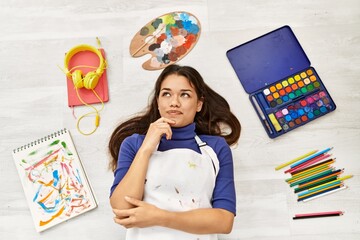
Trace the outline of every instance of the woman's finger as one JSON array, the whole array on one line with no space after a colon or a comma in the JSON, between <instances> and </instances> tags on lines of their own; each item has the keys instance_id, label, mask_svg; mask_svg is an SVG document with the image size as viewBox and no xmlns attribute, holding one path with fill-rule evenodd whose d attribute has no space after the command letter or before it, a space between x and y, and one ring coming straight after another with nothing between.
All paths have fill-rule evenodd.
<instances>
[{"instance_id":1,"label":"woman's finger","mask_svg":"<svg viewBox=\"0 0 360 240\"><path fill-rule=\"evenodd\" d=\"M131 204L138 207L140 206L144 206L145 203L142 201L135 198L130 197L126 196L125 195L125 200Z\"/></svg>"},{"instance_id":2,"label":"woman's finger","mask_svg":"<svg viewBox=\"0 0 360 240\"><path fill-rule=\"evenodd\" d=\"M156 121L154 122L158 122L167 123L170 125L174 125L176 122L173 120L168 118L162 117L160 118Z\"/></svg>"},{"instance_id":3,"label":"woman's finger","mask_svg":"<svg viewBox=\"0 0 360 240\"><path fill-rule=\"evenodd\" d=\"M124 218L129 217L132 213L131 209L120 210L118 209L113 209L113 212L117 218Z\"/></svg>"},{"instance_id":4,"label":"woman's finger","mask_svg":"<svg viewBox=\"0 0 360 240\"><path fill-rule=\"evenodd\" d=\"M152 126L150 127L151 129L156 128L159 132L159 137L165 135L168 140L171 139L172 135L171 124L173 124L176 122L170 119L165 118L161 117L163 118L160 118L152 124L151 124ZM149 128L149 130L148 133L150 130Z\"/></svg>"},{"instance_id":5,"label":"woman's finger","mask_svg":"<svg viewBox=\"0 0 360 240\"><path fill-rule=\"evenodd\" d=\"M120 225L121 225L126 228L131 228L133 226L132 221L130 218L125 218L121 219L116 217L112 218L114 219L114 222Z\"/></svg>"}]
</instances>

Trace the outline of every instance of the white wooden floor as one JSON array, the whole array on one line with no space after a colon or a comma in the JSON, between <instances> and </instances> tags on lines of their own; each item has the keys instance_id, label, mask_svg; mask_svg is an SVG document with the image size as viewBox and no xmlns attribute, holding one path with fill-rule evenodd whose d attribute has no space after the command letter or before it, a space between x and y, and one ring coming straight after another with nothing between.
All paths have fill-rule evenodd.
<instances>
[{"instance_id":1,"label":"white wooden floor","mask_svg":"<svg viewBox=\"0 0 360 240\"><path fill-rule=\"evenodd\" d=\"M0 77L1 87L0 176L1 187L0 202L0 239L53 239L124 239L125 230L113 223L111 210L108 202L109 188L112 182L112 174L108 169L107 141L112 130L119 121L140 110L147 104L148 96L159 71L145 71L140 66L148 57L133 59L128 50L131 38L142 26L153 18L172 11L189 11L198 17L202 26L202 34L195 48L179 63L197 68L209 84L226 98L242 124L242 133L238 146L233 150L237 193L237 214L232 234L220 236L220 239L263 240L299 240L360 239L360 106L359 81L360 69L360 0L304 0L300 1L288 0L269 1L263 0L206 0L180 1L150 0L78 0L64 1L28 0L5 0L0 2ZM225 55L226 50L284 25L291 26L306 53L337 105L336 111L274 140L269 139ZM11 154L12 149L63 127L69 128L99 200L99 208L39 234L35 232L30 214ZM96 35L100 38L107 55L110 99L101 115L101 126L93 136L85 137L77 132L71 109L67 108L66 78L57 65L62 66L64 53L74 46L83 43L94 45ZM306 203L297 203L295 196L284 180L287 176L281 171L274 171L275 166L314 149L323 149L333 146L332 154L337 158L335 166L345 169L345 173L354 174L354 178L346 181L350 189ZM295 213L344 209L346 215L339 217L295 221L291 218ZM76 115L89 111L85 108L76 108Z\"/></svg>"}]
</instances>

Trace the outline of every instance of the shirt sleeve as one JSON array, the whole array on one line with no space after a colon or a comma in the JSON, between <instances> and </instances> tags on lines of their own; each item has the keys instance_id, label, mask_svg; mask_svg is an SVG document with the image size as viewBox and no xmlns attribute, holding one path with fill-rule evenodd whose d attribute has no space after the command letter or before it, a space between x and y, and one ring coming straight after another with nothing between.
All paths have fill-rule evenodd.
<instances>
[{"instance_id":1,"label":"shirt sleeve","mask_svg":"<svg viewBox=\"0 0 360 240\"><path fill-rule=\"evenodd\" d=\"M236 196L234 180L234 176L233 159L231 150L229 146L226 142L222 137L215 145L213 149L214 149L217 155L219 161L220 167L218 175L216 179L215 188L214 188L212 204L214 208L220 208L225 209L231 212L236 216Z\"/></svg>"},{"instance_id":2,"label":"shirt sleeve","mask_svg":"<svg viewBox=\"0 0 360 240\"><path fill-rule=\"evenodd\" d=\"M116 187L125 175L127 172L138 150L139 142L140 138L138 134L135 134L125 138L120 147L117 164L117 168L114 172L114 180L110 190L110 196L111 196Z\"/></svg>"}]
</instances>

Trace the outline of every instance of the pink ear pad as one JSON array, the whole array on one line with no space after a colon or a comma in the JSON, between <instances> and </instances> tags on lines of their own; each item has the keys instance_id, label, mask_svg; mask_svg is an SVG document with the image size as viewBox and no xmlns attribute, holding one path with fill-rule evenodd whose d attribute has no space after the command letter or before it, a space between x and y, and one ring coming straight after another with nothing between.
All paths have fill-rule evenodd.
<instances>
[{"instance_id":1,"label":"pink ear pad","mask_svg":"<svg viewBox=\"0 0 360 240\"><path fill-rule=\"evenodd\" d=\"M196 44L200 36L201 28L200 23L195 16L187 12L171 12L156 18L152 20L139 30L133 38L130 44L130 54L134 57L140 57L150 53L152 57L143 63L142 67L147 70L156 70L164 68L168 65L175 63L180 60L191 51Z\"/></svg>"}]
</instances>

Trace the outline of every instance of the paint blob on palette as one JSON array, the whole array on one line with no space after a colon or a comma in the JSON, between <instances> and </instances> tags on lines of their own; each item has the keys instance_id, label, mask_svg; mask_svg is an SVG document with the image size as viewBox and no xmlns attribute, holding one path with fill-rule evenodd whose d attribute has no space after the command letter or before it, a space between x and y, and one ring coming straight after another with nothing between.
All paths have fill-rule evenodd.
<instances>
[{"instance_id":1,"label":"paint blob on palette","mask_svg":"<svg viewBox=\"0 0 360 240\"><path fill-rule=\"evenodd\" d=\"M161 69L180 60L190 52L196 44L200 36L201 28L199 20L192 14L187 12L171 12L158 17L152 20L140 29L133 38L130 44L130 54L134 57L140 57L148 54L152 55L150 59L143 63L142 67L147 70L156 70Z\"/></svg>"},{"instance_id":2,"label":"paint blob on palette","mask_svg":"<svg viewBox=\"0 0 360 240\"><path fill-rule=\"evenodd\" d=\"M257 112L260 116L270 136L277 136L287 132L305 124L334 110L335 110L336 106L316 72L314 68L311 67L307 69L279 81L251 95L251 100L255 107L256 105Z\"/></svg>"}]
</instances>

